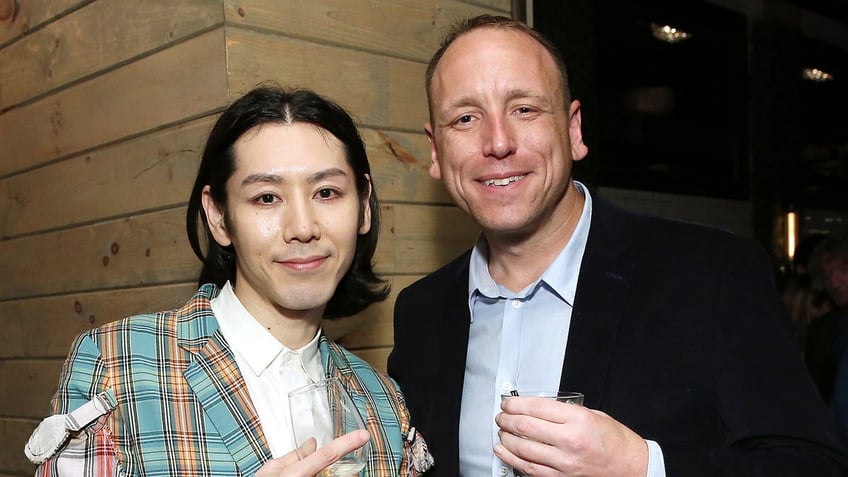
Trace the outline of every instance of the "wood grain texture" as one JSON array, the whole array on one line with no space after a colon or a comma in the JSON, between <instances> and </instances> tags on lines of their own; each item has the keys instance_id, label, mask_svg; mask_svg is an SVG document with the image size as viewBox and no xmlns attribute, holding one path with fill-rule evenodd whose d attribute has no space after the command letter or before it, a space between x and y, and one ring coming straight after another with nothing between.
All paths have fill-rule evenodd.
<instances>
[{"instance_id":1,"label":"wood grain texture","mask_svg":"<svg viewBox=\"0 0 848 477\"><path fill-rule=\"evenodd\" d=\"M87 330L135 314L172 309L183 305L196 290L195 281L189 283L74 294L0 302L0 328L7 331L0 335L0 358L65 358L74 337Z\"/></svg>"},{"instance_id":2,"label":"wood grain texture","mask_svg":"<svg viewBox=\"0 0 848 477\"><path fill-rule=\"evenodd\" d=\"M3 405L2 411L4 416L14 416L20 418L30 418L39 419L49 414L50 410L50 399L56 390L61 369L64 359L59 360L0 360L0 383L14 383L14 385L0 385L0 401Z\"/></svg>"},{"instance_id":3,"label":"wood grain texture","mask_svg":"<svg viewBox=\"0 0 848 477\"><path fill-rule=\"evenodd\" d=\"M393 343L393 312L395 300L400 291L421 277L419 274L415 276L398 276L388 277L391 288L391 294L385 301L372 305L361 313L352 317L331 321L325 321L324 328L327 335L349 349L357 351L374 347L390 347Z\"/></svg>"},{"instance_id":4,"label":"wood grain texture","mask_svg":"<svg viewBox=\"0 0 848 477\"><path fill-rule=\"evenodd\" d=\"M199 263L190 250L185 234L185 209L181 207L127 218L0 242L0 268L17 279L0 282L0 300L46 295L194 280L199 270Z\"/></svg>"},{"instance_id":5,"label":"wood grain texture","mask_svg":"<svg viewBox=\"0 0 848 477\"><path fill-rule=\"evenodd\" d=\"M499 11L501 15L509 16L511 9L511 0L466 0L462 3L488 8L490 8Z\"/></svg>"},{"instance_id":6,"label":"wood grain texture","mask_svg":"<svg viewBox=\"0 0 848 477\"><path fill-rule=\"evenodd\" d=\"M176 3L171 0L149 0L142 2L118 0L99 0L71 13L59 21L51 23L0 51L0 88L3 92L0 111L45 92L147 53L167 46L223 22L223 13L220 3L204 0L184 0Z\"/></svg>"},{"instance_id":7,"label":"wood grain texture","mask_svg":"<svg viewBox=\"0 0 848 477\"><path fill-rule=\"evenodd\" d=\"M471 247L479 234L479 227L462 211L455 207L437 207L413 205L387 205L382 208L386 225L381 236L381 241L386 242L386 247L379 247L376 259L377 269L383 273L400 274L423 274L430 273Z\"/></svg>"},{"instance_id":8,"label":"wood grain texture","mask_svg":"<svg viewBox=\"0 0 848 477\"><path fill-rule=\"evenodd\" d=\"M452 200L447 193L441 181L430 178L428 170L430 165L429 144L424 133L416 134L361 128L361 134L365 143L372 170L373 181L379 197L383 203L396 201L435 204L453 204Z\"/></svg>"},{"instance_id":9,"label":"wood grain texture","mask_svg":"<svg viewBox=\"0 0 848 477\"><path fill-rule=\"evenodd\" d=\"M442 36L446 33L454 19L484 12L504 14L503 6L508 11L510 2L502 0L493 1L484 9L466 2L429 0L414 1L408 0L331 0L304 2L292 2L285 8L279 8L279 0L225 0L226 23L273 32L289 37L304 39L323 44L330 44L397 57L426 62L437 49Z\"/></svg>"},{"instance_id":10,"label":"wood grain texture","mask_svg":"<svg viewBox=\"0 0 848 477\"><path fill-rule=\"evenodd\" d=\"M0 0L0 45L9 42L50 21L58 15L77 7L86 2L82 0Z\"/></svg>"},{"instance_id":11,"label":"wood grain texture","mask_svg":"<svg viewBox=\"0 0 848 477\"><path fill-rule=\"evenodd\" d=\"M226 71L223 44L223 29L218 29L173 47L19 108L12 109L0 114L0 147L6 160L0 161L0 177L107 143L219 109L226 103Z\"/></svg>"},{"instance_id":12,"label":"wood grain texture","mask_svg":"<svg viewBox=\"0 0 848 477\"><path fill-rule=\"evenodd\" d=\"M423 86L424 64L407 60L397 59L364 52L272 35L233 27L227 29L227 47L230 93L233 98L239 96L257 84L269 80L277 81L284 86L310 88L334 99L351 112L361 125L420 131L427 119L427 109Z\"/></svg>"},{"instance_id":13,"label":"wood grain texture","mask_svg":"<svg viewBox=\"0 0 848 477\"><path fill-rule=\"evenodd\" d=\"M144 211L187 203L200 160L204 143L214 120L210 117L149 134L109 147L103 148L0 181L0 237L9 237L70 226Z\"/></svg>"},{"instance_id":14,"label":"wood grain texture","mask_svg":"<svg viewBox=\"0 0 848 477\"><path fill-rule=\"evenodd\" d=\"M26 442L40 420L15 418L0 417L0 477L8 477L20 475L24 475L33 476L36 467L28 461L24 454L23 449Z\"/></svg>"}]
</instances>

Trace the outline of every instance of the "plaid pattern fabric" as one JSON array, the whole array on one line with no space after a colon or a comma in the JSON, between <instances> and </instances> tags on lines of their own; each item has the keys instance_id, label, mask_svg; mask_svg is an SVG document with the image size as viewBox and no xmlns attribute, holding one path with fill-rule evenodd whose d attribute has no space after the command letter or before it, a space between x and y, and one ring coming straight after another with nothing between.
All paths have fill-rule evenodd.
<instances>
[{"instance_id":1,"label":"plaid pattern fabric","mask_svg":"<svg viewBox=\"0 0 848 477\"><path fill-rule=\"evenodd\" d=\"M367 465L365 475L377 477L407 475L408 462L403 443L410 427L409 416L403 397L394 381L386 375L378 372L365 362L340 346L322 337L319 345L327 376L338 377L361 413L371 437L372 452Z\"/></svg>"},{"instance_id":2,"label":"plaid pattern fabric","mask_svg":"<svg viewBox=\"0 0 848 477\"><path fill-rule=\"evenodd\" d=\"M99 393L109 390L117 401L117 406L95 425L88 426L74 448L69 444L37 468L36 476L80 475L91 476L251 476L272 456L264 434L231 350L221 334L209 303L219 290L208 284L201 287L188 303L178 310L134 316L84 333L75 340L60 377L59 388L52 402L54 414L65 414L85 404ZM328 376L338 376L347 387L366 421L372 436L372 457L368 464L367 475L376 477L405 475L403 437L409 429L409 417L403 398L394 382L339 346L321 337L320 351ZM63 473L64 468L78 470L72 473Z\"/></svg>"}]
</instances>

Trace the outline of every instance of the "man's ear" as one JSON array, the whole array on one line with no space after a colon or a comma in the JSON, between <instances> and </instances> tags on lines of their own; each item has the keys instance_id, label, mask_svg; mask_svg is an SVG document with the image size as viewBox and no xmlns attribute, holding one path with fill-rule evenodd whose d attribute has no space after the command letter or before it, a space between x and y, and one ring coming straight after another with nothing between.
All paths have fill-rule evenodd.
<instances>
[{"instance_id":1,"label":"man's ear","mask_svg":"<svg viewBox=\"0 0 848 477\"><path fill-rule=\"evenodd\" d=\"M430 155L431 163L429 169L430 176L435 179L441 179L442 177L440 169L440 165L438 155L438 153L434 139L432 126L430 122L425 123L425 130L430 146Z\"/></svg>"},{"instance_id":2,"label":"man's ear","mask_svg":"<svg viewBox=\"0 0 848 477\"><path fill-rule=\"evenodd\" d=\"M578 100L574 100L571 104L569 112L569 119L568 128L570 139L572 154L572 160L577 161L581 160L587 156L588 152L588 146L583 142L582 131L581 105Z\"/></svg>"},{"instance_id":3,"label":"man's ear","mask_svg":"<svg viewBox=\"0 0 848 477\"><path fill-rule=\"evenodd\" d=\"M370 174L365 174L368 185L367 193L362 198L362 217L359 229L359 233L360 235L368 233L371 228L371 212L370 199L372 192L372 184Z\"/></svg>"},{"instance_id":4,"label":"man's ear","mask_svg":"<svg viewBox=\"0 0 848 477\"><path fill-rule=\"evenodd\" d=\"M211 192L211 186L205 185L202 191L202 204L207 220L209 229L216 242L222 247L226 247L233 244L226 226L224 211L218 205L213 198Z\"/></svg>"}]
</instances>

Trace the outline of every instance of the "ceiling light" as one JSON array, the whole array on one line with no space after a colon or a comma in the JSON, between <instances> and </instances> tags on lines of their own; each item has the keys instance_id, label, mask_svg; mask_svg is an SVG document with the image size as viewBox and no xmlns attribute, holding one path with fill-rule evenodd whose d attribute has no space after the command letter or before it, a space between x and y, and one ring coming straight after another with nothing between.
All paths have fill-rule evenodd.
<instances>
[{"instance_id":1,"label":"ceiling light","mask_svg":"<svg viewBox=\"0 0 848 477\"><path fill-rule=\"evenodd\" d=\"M651 27L653 35L656 39L670 43L677 43L692 37L692 34L688 33L670 25L660 25L652 22Z\"/></svg>"},{"instance_id":2,"label":"ceiling light","mask_svg":"<svg viewBox=\"0 0 848 477\"><path fill-rule=\"evenodd\" d=\"M833 75L817 68L804 68L802 71L802 75L804 79L817 82L825 82L830 81L834 79Z\"/></svg>"}]
</instances>

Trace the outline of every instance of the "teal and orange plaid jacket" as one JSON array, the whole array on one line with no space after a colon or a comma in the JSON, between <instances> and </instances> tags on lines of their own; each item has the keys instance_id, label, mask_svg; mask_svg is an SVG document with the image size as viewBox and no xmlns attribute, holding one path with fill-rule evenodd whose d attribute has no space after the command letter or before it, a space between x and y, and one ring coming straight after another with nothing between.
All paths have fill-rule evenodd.
<instances>
[{"instance_id":1,"label":"teal and orange plaid jacket","mask_svg":"<svg viewBox=\"0 0 848 477\"><path fill-rule=\"evenodd\" d=\"M201 287L190 301L180 309L131 317L83 333L75 341L64 366L52 405L54 414L66 414L87 404L96 397L114 407L84 429L75 449L61 448L37 467L36 476L53 476L65 474L58 469L73 469L73 475L99 476L252 476L272 455L232 351L220 332L210 304L219 289L208 284ZM327 377L338 376L347 388L365 420L372 439L372 455L364 475L377 477L408 475L409 468L403 442L410 428L409 417L402 395L393 381L338 345L321 336L319 348Z\"/></svg>"}]
</instances>

